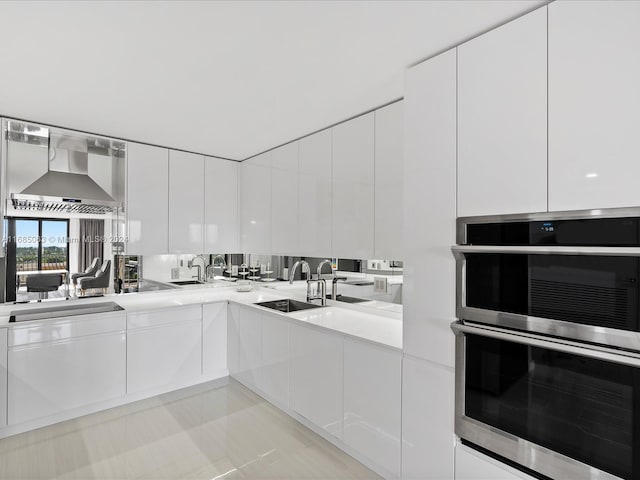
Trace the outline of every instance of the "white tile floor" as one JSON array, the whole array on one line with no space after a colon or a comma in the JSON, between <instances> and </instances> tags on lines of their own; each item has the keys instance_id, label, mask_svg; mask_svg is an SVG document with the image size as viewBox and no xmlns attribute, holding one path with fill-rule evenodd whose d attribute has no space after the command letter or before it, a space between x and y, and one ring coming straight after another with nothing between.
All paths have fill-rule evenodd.
<instances>
[{"instance_id":1,"label":"white tile floor","mask_svg":"<svg viewBox=\"0 0 640 480\"><path fill-rule=\"evenodd\" d=\"M0 440L0 480L48 479L207 479L376 479L380 477L302 425L235 381L230 380L228 384L212 383L189 388Z\"/></svg>"}]
</instances>

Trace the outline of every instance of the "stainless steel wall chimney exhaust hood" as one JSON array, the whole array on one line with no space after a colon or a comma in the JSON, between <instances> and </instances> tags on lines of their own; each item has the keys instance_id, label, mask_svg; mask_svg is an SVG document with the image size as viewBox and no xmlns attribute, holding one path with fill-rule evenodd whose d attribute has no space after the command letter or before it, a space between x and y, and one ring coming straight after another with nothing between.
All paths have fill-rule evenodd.
<instances>
[{"instance_id":1,"label":"stainless steel wall chimney exhaust hood","mask_svg":"<svg viewBox=\"0 0 640 480\"><path fill-rule=\"evenodd\" d=\"M104 214L117 211L124 205L112 197L88 175L88 153L93 153L112 157L124 150L124 142L86 138L51 132L40 133L40 138L35 138L32 132L24 132L25 124L9 121L8 136L9 140L33 143L37 140L42 146L44 134L48 136L48 171L20 192L11 194L12 206L18 210L23 210L93 214Z\"/></svg>"}]
</instances>

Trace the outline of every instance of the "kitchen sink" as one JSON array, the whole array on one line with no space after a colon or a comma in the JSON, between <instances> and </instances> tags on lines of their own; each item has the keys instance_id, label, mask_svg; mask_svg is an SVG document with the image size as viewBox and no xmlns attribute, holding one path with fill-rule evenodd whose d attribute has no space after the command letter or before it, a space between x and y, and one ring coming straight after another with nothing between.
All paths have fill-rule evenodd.
<instances>
[{"instance_id":1,"label":"kitchen sink","mask_svg":"<svg viewBox=\"0 0 640 480\"><path fill-rule=\"evenodd\" d=\"M258 302L254 304L282 312L287 313L303 310L316 308L320 308L321 306L305 302L288 299L284 299L280 300L276 300L263 302Z\"/></svg>"},{"instance_id":2,"label":"kitchen sink","mask_svg":"<svg viewBox=\"0 0 640 480\"><path fill-rule=\"evenodd\" d=\"M357 303L369 301L365 299L337 294L335 300L338 301L348 303ZM332 295L328 294L326 299L331 300L332 299Z\"/></svg>"},{"instance_id":3,"label":"kitchen sink","mask_svg":"<svg viewBox=\"0 0 640 480\"><path fill-rule=\"evenodd\" d=\"M205 283L197 280L184 280L182 281L176 281L168 282L175 285L197 285Z\"/></svg>"}]
</instances>

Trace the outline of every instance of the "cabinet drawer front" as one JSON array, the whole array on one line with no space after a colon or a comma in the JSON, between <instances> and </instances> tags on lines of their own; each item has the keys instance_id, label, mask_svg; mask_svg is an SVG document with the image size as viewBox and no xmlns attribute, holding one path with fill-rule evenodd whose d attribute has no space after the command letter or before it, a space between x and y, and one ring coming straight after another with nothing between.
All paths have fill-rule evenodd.
<instances>
[{"instance_id":1,"label":"cabinet drawer front","mask_svg":"<svg viewBox=\"0 0 640 480\"><path fill-rule=\"evenodd\" d=\"M8 349L8 423L14 424L59 413L68 410L124 396L126 384L126 336L124 332L90 336L58 342L38 344Z\"/></svg>"},{"instance_id":2,"label":"cabinet drawer front","mask_svg":"<svg viewBox=\"0 0 640 480\"><path fill-rule=\"evenodd\" d=\"M31 322L25 322L9 329L8 336L8 347L61 340L105 333L123 331L126 327L126 317L124 312L117 313L82 315L70 317L62 317L45 321Z\"/></svg>"},{"instance_id":3,"label":"cabinet drawer front","mask_svg":"<svg viewBox=\"0 0 640 480\"><path fill-rule=\"evenodd\" d=\"M184 307L178 307L160 310L156 310L141 312L131 313L127 315L127 329L143 328L176 323L181 323L193 320L202 320L202 304L197 304Z\"/></svg>"}]
</instances>

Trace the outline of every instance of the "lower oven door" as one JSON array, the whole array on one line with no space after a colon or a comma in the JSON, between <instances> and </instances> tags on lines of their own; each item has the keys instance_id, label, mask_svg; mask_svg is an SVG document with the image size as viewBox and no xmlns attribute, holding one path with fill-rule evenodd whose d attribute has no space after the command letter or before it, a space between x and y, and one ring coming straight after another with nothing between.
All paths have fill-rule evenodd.
<instances>
[{"instance_id":1,"label":"lower oven door","mask_svg":"<svg viewBox=\"0 0 640 480\"><path fill-rule=\"evenodd\" d=\"M619 478L640 480L640 355L632 353L488 326L459 322L451 325L456 337L456 407L455 430L459 437L534 471L552 478L589 479L610 479Z\"/></svg>"}]
</instances>

